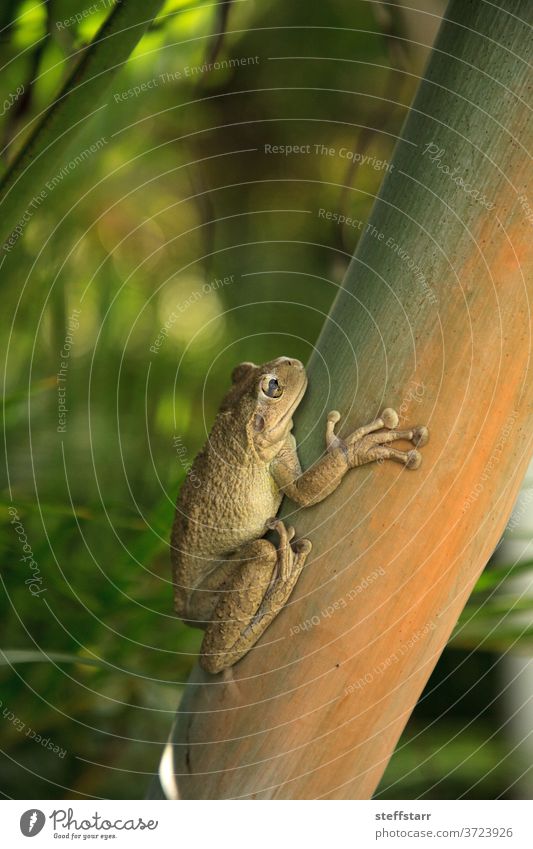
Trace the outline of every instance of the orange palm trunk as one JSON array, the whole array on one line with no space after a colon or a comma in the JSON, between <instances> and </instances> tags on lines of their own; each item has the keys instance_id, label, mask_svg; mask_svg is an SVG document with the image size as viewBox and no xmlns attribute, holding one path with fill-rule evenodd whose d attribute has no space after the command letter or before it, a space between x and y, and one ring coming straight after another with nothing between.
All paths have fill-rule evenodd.
<instances>
[{"instance_id":1,"label":"orange palm trunk","mask_svg":"<svg viewBox=\"0 0 533 849\"><path fill-rule=\"evenodd\" d=\"M309 364L310 389L295 422L305 466L323 451L323 423L328 409L342 411L341 435L372 418L385 406L397 407L404 422L429 424L431 435L420 471L410 473L391 463L353 470L330 499L291 518L299 535L312 538L314 549L290 602L245 659L234 668L234 681L194 673L175 728L174 766L181 798L369 798L376 787L397 741L477 579L503 531L531 455L532 438L531 319L533 228L533 196L526 187L530 172L525 151L531 139L527 59L531 49L527 0L504 0L498 7L467 0L453 0L369 225Z\"/></svg>"}]
</instances>

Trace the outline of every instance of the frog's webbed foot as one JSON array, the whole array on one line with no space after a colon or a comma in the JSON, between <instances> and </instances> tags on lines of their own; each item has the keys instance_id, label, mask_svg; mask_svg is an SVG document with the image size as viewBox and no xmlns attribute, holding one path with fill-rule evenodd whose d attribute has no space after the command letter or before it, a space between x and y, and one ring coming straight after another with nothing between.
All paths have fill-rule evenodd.
<instances>
[{"instance_id":1,"label":"frog's webbed foot","mask_svg":"<svg viewBox=\"0 0 533 849\"><path fill-rule=\"evenodd\" d=\"M334 432L335 424L340 420L340 414L336 411L329 412L326 428L326 442L328 450L340 447L346 454L348 463L351 468L375 461L391 459L403 464L409 469L415 469L419 467L422 459L420 452L415 449L423 447L429 440L429 432L426 426L418 426L403 430L398 430L399 418L397 412L390 408L386 408L382 413L380 417L369 424L358 429L344 440L338 437ZM406 452L397 450L389 445L396 440L405 440L411 442L416 448Z\"/></svg>"},{"instance_id":2,"label":"frog's webbed foot","mask_svg":"<svg viewBox=\"0 0 533 849\"><path fill-rule=\"evenodd\" d=\"M281 520L273 519L267 525L268 529L276 531L279 538L278 546L263 538L246 544L234 553L235 570L222 591L211 622L207 627L201 649L200 665L208 672L216 673L233 665L249 651L286 603L296 583L311 548L310 540L294 540L294 528L285 526Z\"/></svg>"},{"instance_id":3,"label":"frog's webbed foot","mask_svg":"<svg viewBox=\"0 0 533 849\"><path fill-rule=\"evenodd\" d=\"M274 531L278 534L279 540L277 548L277 570L282 580L287 581L294 569L298 567L298 564L302 557L305 559L311 550L312 544L308 539L294 540L295 534L295 530L293 526L286 527L281 519L274 518L267 523L267 528Z\"/></svg>"}]
</instances>

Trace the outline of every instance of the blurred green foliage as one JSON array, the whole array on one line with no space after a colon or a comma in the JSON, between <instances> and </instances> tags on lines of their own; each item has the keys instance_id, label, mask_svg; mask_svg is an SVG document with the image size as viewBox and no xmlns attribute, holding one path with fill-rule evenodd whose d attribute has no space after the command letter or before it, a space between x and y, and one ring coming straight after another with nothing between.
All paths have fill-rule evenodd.
<instances>
[{"instance_id":1,"label":"blurred green foliage","mask_svg":"<svg viewBox=\"0 0 533 849\"><path fill-rule=\"evenodd\" d=\"M174 442L179 436L190 460L202 444L234 364L243 359L262 361L285 352L307 360L361 231L339 226L318 215L322 207L365 222L385 172L382 167L355 166L337 153L344 147L384 162L390 158L416 84L408 55L389 34L402 20L375 21L371 3L334 0L300 7L280 0L232 3L227 22L216 3L169 2L110 91L106 107L85 125L73 148L73 156L103 138L102 148L67 173L48 194L0 268L3 295L0 334L5 360L5 443L7 471L3 486L1 645L6 653L0 672L2 692L0 788L10 797L143 797L168 732L180 691L193 663L201 636L172 617L168 541L175 496L185 472ZM1 117L4 168L24 142L34 120L51 100L108 12L104 3L88 15L88 0L10 1L0 8L2 63L0 103L25 88ZM500 733L488 740L499 721L495 707L472 729L461 733L463 718L484 709L484 690L437 721L437 736L430 724L442 709L441 662L430 683L431 698L424 697L384 779L396 799L418 795L470 753L470 765L436 788L435 795L459 795L500 760L507 744ZM15 506L42 577L43 594L34 597L25 583L29 574L7 509ZM461 694L468 680L492 664L492 655L477 653L455 671L456 652L446 652L447 673ZM470 651L482 637L486 623L477 607L471 624L457 630L457 646ZM66 369L66 432L58 432L58 382L67 337L73 336ZM513 772L507 762L471 795L492 794L511 783ZM287 156L265 152L265 145L310 145L312 154ZM67 751L62 759L26 736L28 727ZM483 648L500 651L509 643L501 637ZM489 611L497 620L506 601L499 599ZM199 73L202 63L218 61L224 66ZM427 765L413 775L412 766L423 759ZM314 153L314 144L337 151Z\"/></svg>"}]
</instances>

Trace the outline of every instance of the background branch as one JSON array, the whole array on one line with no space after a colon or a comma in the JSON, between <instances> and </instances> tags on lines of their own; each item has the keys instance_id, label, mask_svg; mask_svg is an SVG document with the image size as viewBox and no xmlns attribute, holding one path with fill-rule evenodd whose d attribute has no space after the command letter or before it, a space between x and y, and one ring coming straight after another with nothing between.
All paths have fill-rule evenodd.
<instances>
[{"instance_id":1,"label":"background branch","mask_svg":"<svg viewBox=\"0 0 533 849\"><path fill-rule=\"evenodd\" d=\"M101 107L105 94L114 78L128 58L163 4L163 0L153 0L148 4L142 0L121 0L114 8L90 45L83 49L80 61L56 98L45 112L29 138L17 155L0 183L0 209L1 213L0 240L4 246L34 198L41 190L48 179L62 163L66 154L90 117Z\"/></svg>"}]
</instances>

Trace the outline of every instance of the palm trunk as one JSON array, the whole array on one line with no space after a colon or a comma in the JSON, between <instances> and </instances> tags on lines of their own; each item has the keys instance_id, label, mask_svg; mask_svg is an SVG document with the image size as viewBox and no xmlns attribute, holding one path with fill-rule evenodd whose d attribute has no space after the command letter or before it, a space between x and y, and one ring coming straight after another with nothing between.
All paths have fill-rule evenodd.
<instances>
[{"instance_id":1,"label":"palm trunk","mask_svg":"<svg viewBox=\"0 0 533 849\"><path fill-rule=\"evenodd\" d=\"M305 466L323 450L323 425L328 409L342 411L342 434L371 419L385 406L397 407L403 422L429 424L431 435L420 471L410 472L390 463L354 470L328 500L291 518L299 535L312 538L314 550L290 601L253 650L233 669L233 680L194 672L174 728L173 765L181 798L368 798L374 792L398 739L478 577L503 531L531 455L533 382L530 378L533 198L526 186L530 172L525 150L531 137L527 59L531 52L528 0L501 0L499 7L474 0L452 0L430 61L369 224L309 364L309 390L296 419L296 432Z\"/></svg>"}]
</instances>

